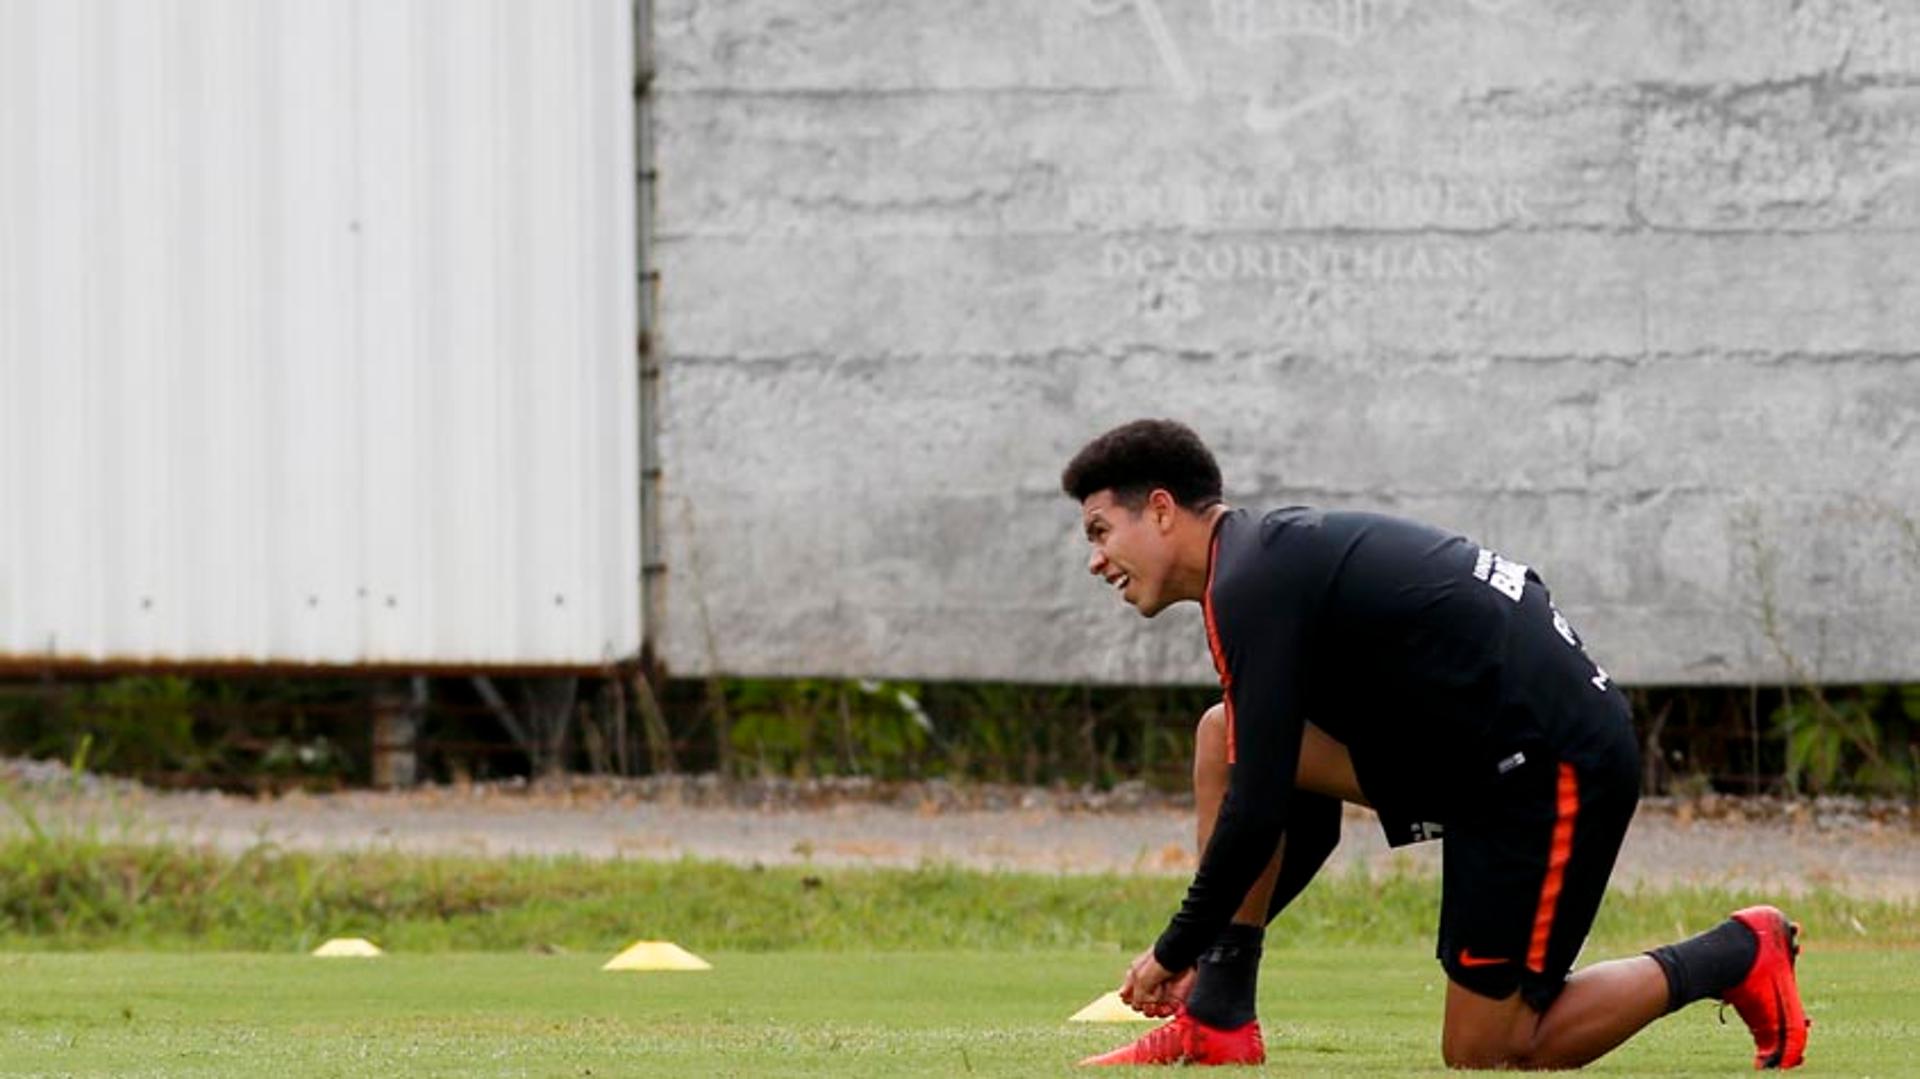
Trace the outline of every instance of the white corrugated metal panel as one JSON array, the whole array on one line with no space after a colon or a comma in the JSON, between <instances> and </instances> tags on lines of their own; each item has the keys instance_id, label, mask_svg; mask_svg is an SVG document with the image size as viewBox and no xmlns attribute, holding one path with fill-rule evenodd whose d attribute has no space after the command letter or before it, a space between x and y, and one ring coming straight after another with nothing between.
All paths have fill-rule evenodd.
<instances>
[{"instance_id":1,"label":"white corrugated metal panel","mask_svg":"<svg viewBox=\"0 0 1920 1079\"><path fill-rule=\"evenodd\" d=\"M634 655L640 643L631 25L627 0L0 0L0 662L589 665Z\"/></svg>"}]
</instances>

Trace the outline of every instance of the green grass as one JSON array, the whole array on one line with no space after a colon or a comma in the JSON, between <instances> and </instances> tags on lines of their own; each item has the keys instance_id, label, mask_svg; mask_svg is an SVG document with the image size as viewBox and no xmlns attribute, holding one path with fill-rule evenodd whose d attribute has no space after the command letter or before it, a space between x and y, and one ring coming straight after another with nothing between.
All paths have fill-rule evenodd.
<instances>
[{"instance_id":1,"label":"green grass","mask_svg":"<svg viewBox=\"0 0 1920 1079\"><path fill-rule=\"evenodd\" d=\"M0 842L0 1075L622 1075L1023 1075L1068 1073L1073 1060L1129 1039L1144 1026L1069 1026L1064 1017L1115 983L1127 958L1157 935L1185 885L1180 878L992 874L937 867L909 870L752 869L697 862L418 858L386 853L308 855L264 845L239 857L38 830ZM1317 882L1271 931L1261 1002L1275 1075L1437 1074L1442 974L1430 956L1439 885L1430 876L1350 874ZM1920 1023L1920 909L1820 892L1788 904L1809 931L1802 983L1818 1022L1812 1058L1822 1075L1908 1074ZM1739 1075L1749 1061L1744 1029L1702 1005L1661 1023L1601 1066L1614 1075ZM1711 924L1755 895L1689 888L1610 895L1587 956L1627 954ZM711 974L601 974L606 956L638 937L674 939L716 961ZM319 961L298 954L330 935L369 935L395 954L376 961Z\"/></svg>"},{"instance_id":2,"label":"green grass","mask_svg":"<svg viewBox=\"0 0 1920 1079\"><path fill-rule=\"evenodd\" d=\"M1079 1057L1130 1039L1146 1025L1075 1025L1063 1018L1115 981L1125 957L1118 950L894 954L715 952L713 973L611 974L597 971L601 955L395 955L372 961L323 961L288 955L0 954L0 1074L297 1076L944 1075L1065 1075ZM1421 947L1296 947L1268 959L1260 1001L1271 1054L1264 1075L1439 1075L1437 1043L1443 977ZM1890 1075L1910 1072L1912 1046L1920 1042L1920 954L1907 950L1822 949L1815 942L1802 959L1803 989L1817 1022L1809 1060L1820 1075ZM1735 1075L1748 1071L1750 1047L1736 1017L1723 1027L1706 1004L1660 1022L1594 1068L1605 1075Z\"/></svg>"},{"instance_id":3,"label":"green grass","mask_svg":"<svg viewBox=\"0 0 1920 1079\"><path fill-rule=\"evenodd\" d=\"M41 950L303 951L331 935L366 935L397 951L492 951L557 946L585 952L620 947L640 929L700 948L746 951L1029 950L1143 946L1158 934L1185 887L1182 878L979 873L946 867L899 870L756 869L700 862L423 858L386 853L312 855L263 846L237 857L172 846L131 845L49 835L0 840L0 949ZM1348 874L1316 881L1276 927L1274 944L1419 944L1433 937L1439 886L1432 876ZM1615 892L1603 908L1594 939L1619 947L1649 946L1698 930L1765 895L1713 889ZM1920 907L1819 892L1792 900L1789 910L1823 939L1920 946Z\"/></svg>"}]
</instances>

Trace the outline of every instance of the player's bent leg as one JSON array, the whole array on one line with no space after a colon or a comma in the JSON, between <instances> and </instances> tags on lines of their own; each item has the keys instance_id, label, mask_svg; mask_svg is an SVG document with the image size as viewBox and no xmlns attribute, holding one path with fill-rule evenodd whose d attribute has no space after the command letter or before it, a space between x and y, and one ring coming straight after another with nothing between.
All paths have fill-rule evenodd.
<instances>
[{"instance_id":1,"label":"player's bent leg","mask_svg":"<svg viewBox=\"0 0 1920 1079\"><path fill-rule=\"evenodd\" d=\"M1304 725L1300 759L1296 776L1296 787L1300 790L1319 794L1348 803L1370 808L1371 804L1359 785L1351 756L1347 748L1311 722Z\"/></svg>"},{"instance_id":2,"label":"player's bent leg","mask_svg":"<svg viewBox=\"0 0 1920 1079\"><path fill-rule=\"evenodd\" d=\"M1485 996L1454 981L1449 981L1441 1054L1450 1068L1557 1069L1579 1067L1607 1053L1667 1011L1666 977L1648 956L1599 963L1573 974L1543 1012L1518 991L1500 1000Z\"/></svg>"},{"instance_id":3,"label":"player's bent leg","mask_svg":"<svg viewBox=\"0 0 1920 1079\"><path fill-rule=\"evenodd\" d=\"M1514 1046L1526 1042L1527 1028L1535 1017L1516 991L1504 999L1489 998L1450 981L1447 990L1442 1038L1442 1057L1449 1068L1497 1068L1513 1066L1515 1057Z\"/></svg>"},{"instance_id":4,"label":"player's bent leg","mask_svg":"<svg viewBox=\"0 0 1920 1079\"><path fill-rule=\"evenodd\" d=\"M1260 1063L1266 1058L1255 1006L1268 900L1288 851L1284 835L1270 862L1242 902L1233 922L1201 956L1173 1022L1118 1053L1133 1058L1156 1057L1177 1041L1180 1062L1197 1064ZM1227 789L1230 767L1225 756L1227 736L1224 706L1216 706L1204 714L1197 729L1194 769L1197 849L1203 852L1210 839Z\"/></svg>"},{"instance_id":5,"label":"player's bent leg","mask_svg":"<svg viewBox=\"0 0 1920 1079\"><path fill-rule=\"evenodd\" d=\"M1734 1006L1754 1036L1756 1069L1793 1068L1803 1063L1810 1026L1799 997L1795 975L1798 927L1776 908L1765 906L1744 909L1715 929L1643 956L1599 963L1571 975L1544 1011L1536 1010L1518 991L1498 1001L1450 980L1442 1054L1449 1066L1464 1068L1572 1068L1597 1059L1658 1018L1699 999L1720 999Z\"/></svg>"},{"instance_id":6,"label":"player's bent leg","mask_svg":"<svg viewBox=\"0 0 1920 1079\"><path fill-rule=\"evenodd\" d=\"M1311 723L1305 725L1293 808L1287 830L1269 866L1250 891L1235 918L1236 925L1265 925L1303 889L1340 841L1341 801L1365 806L1369 804L1358 783L1351 757L1346 748ZM1226 758L1227 735L1224 705L1216 704L1204 714L1196 730L1194 773L1197 849L1204 852L1227 788L1230 768Z\"/></svg>"},{"instance_id":7,"label":"player's bent leg","mask_svg":"<svg viewBox=\"0 0 1920 1079\"><path fill-rule=\"evenodd\" d=\"M1348 749L1311 722L1304 726L1300 757L1295 782L1298 789L1324 795L1361 806L1371 806L1358 782L1351 756ZM1226 790L1230 768L1227 758L1227 731L1224 705L1216 704L1204 713L1196 729L1194 776L1196 800L1204 830L1200 838L1202 847L1210 833L1213 819Z\"/></svg>"},{"instance_id":8,"label":"player's bent leg","mask_svg":"<svg viewBox=\"0 0 1920 1079\"><path fill-rule=\"evenodd\" d=\"M1800 927L1773 906L1757 906L1734 913L1732 920L1745 926L1755 935L1756 958L1739 984L1722 994L1722 999L1733 1005L1753 1034L1756 1043L1755 1068L1763 1069L1796 1067L1803 1063L1811 1020L1806 1017L1797 987L1796 967Z\"/></svg>"},{"instance_id":9,"label":"player's bent leg","mask_svg":"<svg viewBox=\"0 0 1920 1079\"><path fill-rule=\"evenodd\" d=\"M1794 974L1798 928L1774 907L1744 909L1717 928L1642 956L1600 963L1570 975L1549 1000L1537 982L1532 994L1516 991L1498 1000L1450 980L1442 1049L1447 1065L1460 1068L1573 1068L1597 1059L1660 1017L1699 999L1721 999L1735 1007L1754 1036L1756 1069L1791 1068L1803 1063L1809 1024L1801 1005Z\"/></svg>"},{"instance_id":10,"label":"player's bent leg","mask_svg":"<svg viewBox=\"0 0 1920 1079\"><path fill-rule=\"evenodd\" d=\"M1125 1046L1080 1061L1081 1066L1261 1064L1265 1061L1264 1040L1254 1010L1263 921L1247 924L1238 916L1219 941L1202 955L1182 1000L1178 997L1172 1020ZM1227 784L1224 717L1211 712L1203 720L1196 740L1195 781L1198 844L1203 851L1210 837ZM1244 910L1257 898L1263 905L1285 852L1284 839L1271 865L1254 887ZM1199 1015L1189 1008L1190 1003L1199 1008Z\"/></svg>"},{"instance_id":11,"label":"player's bent leg","mask_svg":"<svg viewBox=\"0 0 1920 1079\"><path fill-rule=\"evenodd\" d=\"M1305 725L1291 823L1267 868L1249 891L1234 919L1237 925L1264 926L1303 889L1339 842L1341 801L1369 805L1358 783L1351 758L1346 748L1311 723ZM1216 704L1203 715L1196 731L1194 781L1196 812L1196 850L1205 851L1228 785L1230 767L1226 758L1227 735L1224 705Z\"/></svg>"},{"instance_id":12,"label":"player's bent leg","mask_svg":"<svg viewBox=\"0 0 1920 1079\"><path fill-rule=\"evenodd\" d=\"M1535 746L1504 771L1492 766L1483 799L1449 823L1443 854L1442 911L1439 956L1450 980L1441 1054L1453 1068L1575 1068L1606 1053L1667 1011L1667 980L1658 962L1646 956L1597 964L1569 975L1601 902L1638 796L1637 753L1625 724L1618 728L1612 754L1591 754L1583 767L1553 759Z\"/></svg>"},{"instance_id":13,"label":"player's bent leg","mask_svg":"<svg viewBox=\"0 0 1920 1079\"><path fill-rule=\"evenodd\" d=\"M1339 800L1325 795L1297 790L1292 799L1278 874L1272 882L1265 921L1268 925L1305 889L1337 846L1341 837L1343 810Z\"/></svg>"},{"instance_id":14,"label":"player's bent leg","mask_svg":"<svg viewBox=\"0 0 1920 1079\"><path fill-rule=\"evenodd\" d=\"M1647 955L1661 966L1668 985L1670 1012L1700 999L1716 998L1734 1007L1749 1029L1755 1044L1754 1066L1759 1069L1792 1068L1803 1063L1811 1021L1806 1017L1797 987L1796 965L1800 927L1771 905L1739 910L1720 926L1682 942L1655 949Z\"/></svg>"},{"instance_id":15,"label":"player's bent leg","mask_svg":"<svg viewBox=\"0 0 1920 1079\"><path fill-rule=\"evenodd\" d=\"M1132 1064L1258 1064L1265 1060L1264 1044L1254 1008L1264 924L1302 888L1338 842L1341 799L1366 806L1347 749L1313 725L1306 726L1297 776L1296 826L1290 825L1265 872L1253 887L1223 937L1202 956L1188 999L1180 1002L1172 1022L1147 1033L1131 1045L1081 1061L1085 1065ZM1203 851L1210 839L1229 781L1225 705L1215 705L1203 715L1196 729L1194 772L1197 847ZM1284 897L1276 889L1276 881L1288 879ZM1297 829L1304 844L1291 842Z\"/></svg>"},{"instance_id":16,"label":"player's bent leg","mask_svg":"<svg viewBox=\"0 0 1920 1079\"><path fill-rule=\"evenodd\" d=\"M1327 790L1365 805L1346 749L1310 725L1302 745L1297 821L1309 841L1294 857L1291 825L1262 877L1255 883L1223 937L1202 956L1187 998L1179 1001L1172 1021L1124 1047L1081 1061L1082 1065L1262 1063L1265 1058L1263 1039L1254 1009L1264 926L1283 899L1276 894L1276 882L1288 867L1295 869L1285 900L1296 894L1339 840L1339 804L1315 790ZM1197 849L1206 849L1229 783L1225 705L1215 705L1204 713L1196 729L1194 780Z\"/></svg>"},{"instance_id":17,"label":"player's bent leg","mask_svg":"<svg viewBox=\"0 0 1920 1079\"><path fill-rule=\"evenodd\" d=\"M1228 786L1230 769L1227 759L1227 733L1224 706L1217 704L1204 713L1196 729L1194 769L1194 788L1196 811L1196 852L1205 852ZM1265 925L1265 912L1286 849L1284 836L1269 865L1250 890L1234 920L1237 925Z\"/></svg>"}]
</instances>

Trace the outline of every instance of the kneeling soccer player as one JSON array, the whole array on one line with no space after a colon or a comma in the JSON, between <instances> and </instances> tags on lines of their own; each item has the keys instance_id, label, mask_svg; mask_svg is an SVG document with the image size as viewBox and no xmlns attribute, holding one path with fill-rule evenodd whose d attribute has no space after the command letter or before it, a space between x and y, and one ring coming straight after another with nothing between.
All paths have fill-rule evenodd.
<instances>
[{"instance_id":1,"label":"kneeling soccer player","mask_svg":"<svg viewBox=\"0 0 1920 1079\"><path fill-rule=\"evenodd\" d=\"M1148 618L1180 600L1200 601L1225 700L1200 720L1194 766L1202 859L1183 904L1155 945L1132 962L1120 994L1136 1011L1174 1019L1128 1046L1082 1063L1260 1063L1266 1055L1253 1005L1265 924L1305 887L1339 839L1342 799L1375 808L1392 844L1443 839L1443 893L1437 954L1449 978L1441 1052L1450 1067L1566 1068L1598 1058L1661 1015L1710 996L1734 1005L1754 1036L1758 1068L1801 1064L1809 1030L1794 980L1798 928L1771 906L1749 908L1693 939L1568 973L1593 921L1639 794L1639 761L1626 698L1591 659L1534 571L1457 535L1384 515L1288 508L1259 517L1225 505L1217 463L1193 431L1172 421L1136 420L1094 439L1065 468L1063 489L1081 505L1092 571Z\"/></svg>"}]
</instances>

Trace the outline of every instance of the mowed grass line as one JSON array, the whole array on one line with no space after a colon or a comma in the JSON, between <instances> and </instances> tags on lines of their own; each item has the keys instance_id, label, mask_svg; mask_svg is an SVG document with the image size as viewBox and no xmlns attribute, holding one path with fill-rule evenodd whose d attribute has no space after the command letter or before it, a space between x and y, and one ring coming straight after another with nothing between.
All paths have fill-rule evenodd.
<instances>
[{"instance_id":1,"label":"mowed grass line","mask_svg":"<svg viewBox=\"0 0 1920 1079\"><path fill-rule=\"evenodd\" d=\"M1114 982L1124 957L1114 950L1061 952L713 953L716 970L702 974L611 974L597 971L599 957L453 954L331 961L284 955L14 954L0 956L0 1075L407 1076L794 1075L798 1076L1067 1075L1078 1058L1130 1039L1148 1025L1068 1025L1064 1017ZM1268 958L1260 1001L1271 1054L1266 1068L1237 1074L1356 1076L1446 1074L1437 1060L1442 975L1418 947L1299 947ZM1920 954L1908 949L1822 951L1815 942L1801 960L1804 993L1817 1022L1809 1061L1820 1075L1908 1075L1920 1036ZM1664 1020L1593 1069L1615 1075L1732 1076L1750 1069L1750 1041L1735 1017L1723 1027L1708 1004Z\"/></svg>"}]
</instances>

